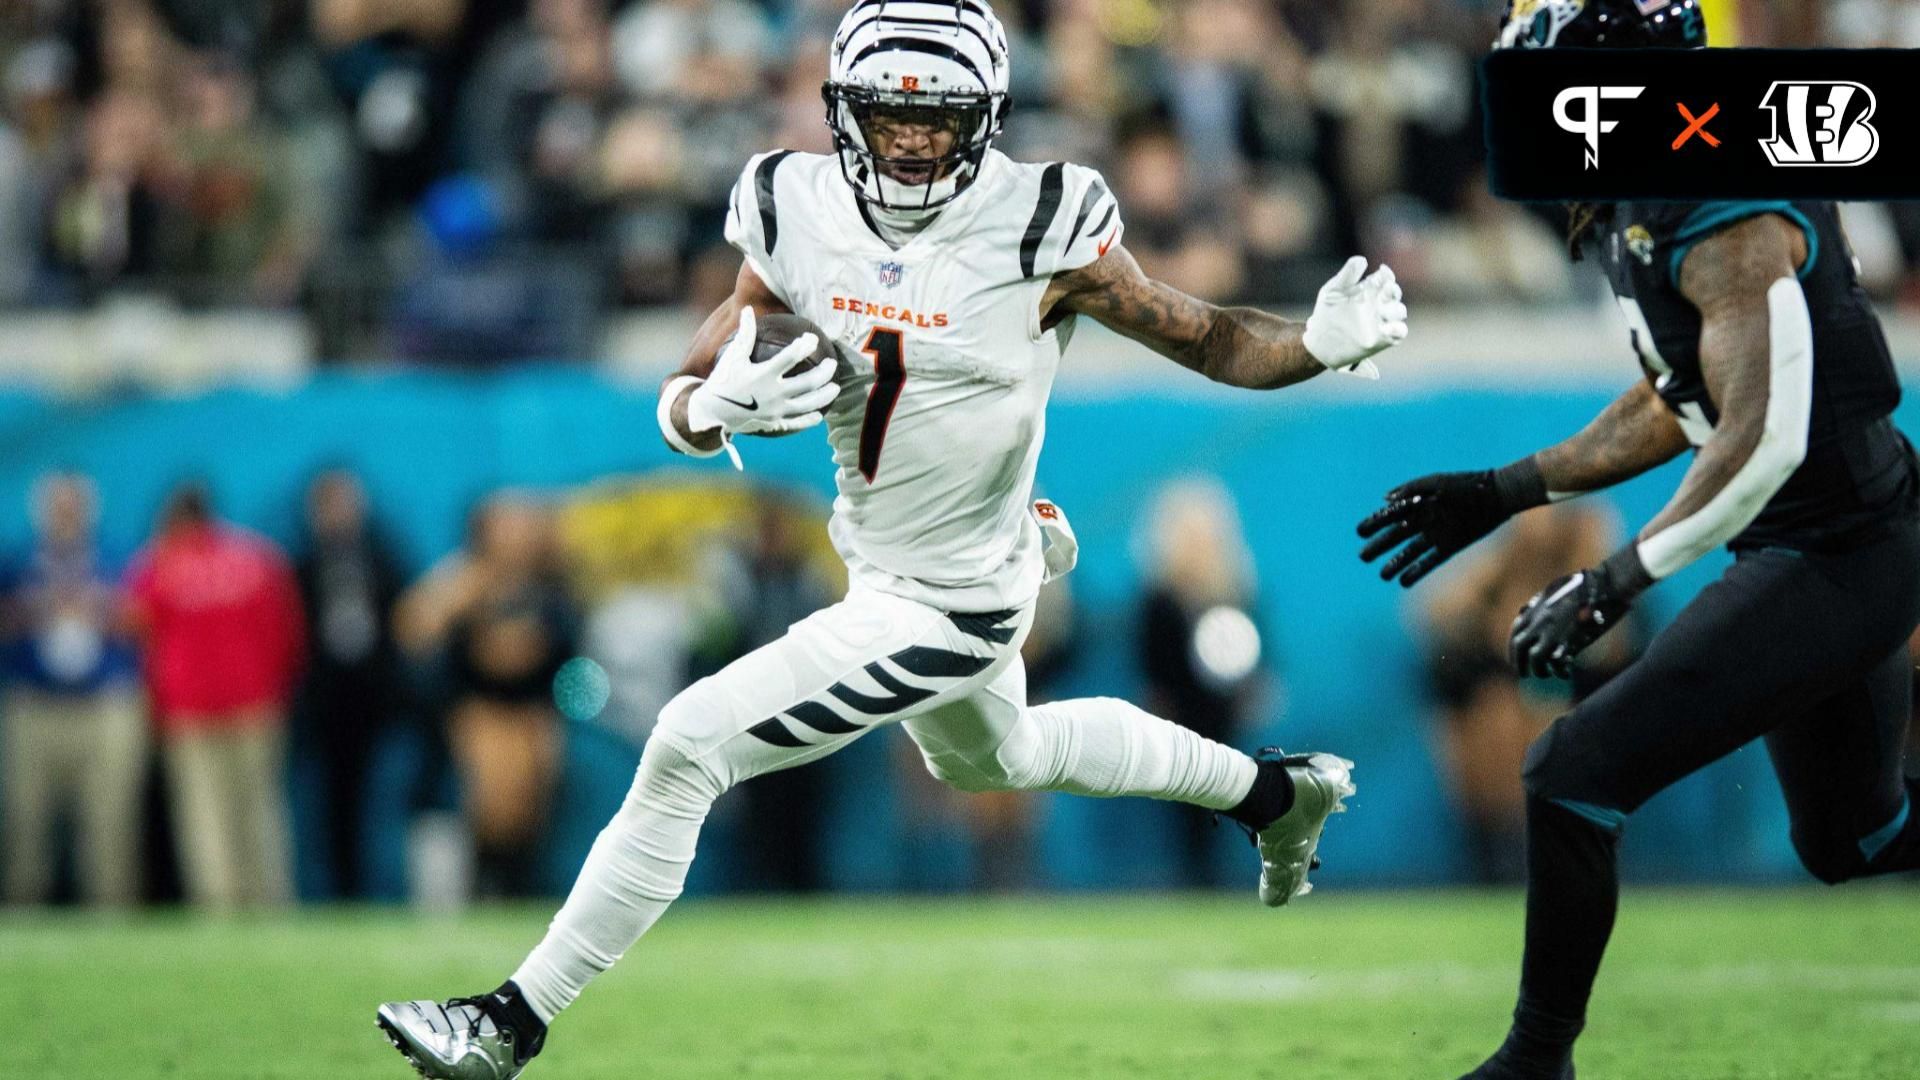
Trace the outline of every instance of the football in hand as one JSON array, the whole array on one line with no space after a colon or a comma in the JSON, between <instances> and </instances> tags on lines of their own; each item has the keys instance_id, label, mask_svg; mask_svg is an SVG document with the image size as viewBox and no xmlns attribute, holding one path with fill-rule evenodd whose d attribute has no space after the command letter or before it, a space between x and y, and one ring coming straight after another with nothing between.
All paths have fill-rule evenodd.
<instances>
[{"instance_id":1,"label":"football in hand","mask_svg":"<svg viewBox=\"0 0 1920 1080\"><path fill-rule=\"evenodd\" d=\"M799 361L786 373L786 377L792 377L811 369L834 354L831 338L812 322L798 315L787 313L759 315L757 319L757 335L750 359L755 363L764 363L771 360L789 344L808 333L816 335L817 343L812 353Z\"/></svg>"},{"instance_id":2,"label":"football in hand","mask_svg":"<svg viewBox=\"0 0 1920 1080\"><path fill-rule=\"evenodd\" d=\"M758 316L756 323L756 340L751 355L752 363L767 363L789 344L808 333L816 335L817 343L813 351L795 363L785 374L784 378L791 378L814 368L827 358L834 355L834 347L829 336L816 325L803 317L789 313L775 313ZM793 432L781 433L768 433L770 437L782 437Z\"/></svg>"}]
</instances>

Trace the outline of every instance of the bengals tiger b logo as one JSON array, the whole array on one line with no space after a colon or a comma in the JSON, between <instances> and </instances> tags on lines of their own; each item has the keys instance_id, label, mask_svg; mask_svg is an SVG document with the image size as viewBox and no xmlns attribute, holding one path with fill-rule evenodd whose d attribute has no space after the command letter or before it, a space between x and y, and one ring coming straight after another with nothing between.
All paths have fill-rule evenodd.
<instances>
[{"instance_id":1,"label":"bengals tiger b logo","mask_svg":"<svg viewBox=\"0 0 1920 1080\"><path fill-rule=\"evenodd\" d=\"M1875 96L1867 86L1851 81L1774 81L1759 105L1771 115L1772 135L1759 141L1763 151L1773 166L1858 166L1872 159L1879 148L1879 132L1868 122L1876 110Z\"/></svg>"}]
</instances>

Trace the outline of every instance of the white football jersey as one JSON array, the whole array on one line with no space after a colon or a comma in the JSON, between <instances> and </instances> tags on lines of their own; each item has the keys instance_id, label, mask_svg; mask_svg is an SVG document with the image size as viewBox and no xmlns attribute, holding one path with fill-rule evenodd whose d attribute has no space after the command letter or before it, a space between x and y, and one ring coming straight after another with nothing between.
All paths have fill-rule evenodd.
<instances>
[{"instance_id":1,"label":"white football jersey","mask_svg":"<svg viewBox=\"0 0 1920 1080\"><path fill-rule=\"evenodd\" d=\"M902 247L893 249L868 225L835 157L782 151L751 159L733 193L725 235L788 308L822 327L840 347L839 397L826 415L838 491L829 531L855 582L951 611L993 611L1019 607L1035 597L1042 580L1041 540L1028 508L1058 359L1071 334L1071 318L1042 332L1038 305L1052 275L1088 265L1119 242L1122 228L1116 202L1096 171L1075 165L1015 163L997 151L987 152L977 181Z\"/></svg>"}]
</instances>

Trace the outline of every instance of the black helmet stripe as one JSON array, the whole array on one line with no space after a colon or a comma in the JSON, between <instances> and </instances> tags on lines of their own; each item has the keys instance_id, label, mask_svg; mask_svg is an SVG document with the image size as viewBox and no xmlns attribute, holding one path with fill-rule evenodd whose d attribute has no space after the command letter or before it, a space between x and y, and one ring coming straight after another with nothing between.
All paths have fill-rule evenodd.
<instances>
[{"instance_id":1,"label":"black helmet stripe","mask_svg":"<svg viewBox=\"0 0 1920 1080\"><path fill-rule=\"evenodd\" d=\"M949 4L955 9L956 15L969 12L985 18L991 17L990 9L975 0L935 0L859 0L850 10L856 12L869 7L885 8L888 3L916 3L926 6L945 6Z\"/></svg>"},{"instance_id":2,"label":"black helmet stripe","mask_svg":"<svg viewBox=\"0 0 1920 1080\"><path fill-rule=\"evenodd\" d=\"M950 29L956 27L974 35L991 53L992 43L983 31L963 21L956 24L934 19L911 18L877 13L854 27L849 33L849 37L870 25L883 20L890 24L900 24Z\"/></svg>"},{"instance_id":3,"label":"black helmet stripe","mask_svg":"<svg viewBox=\"0 0 1920 1080\"><path fill-rule=\"evenodd\" d=\"M920 7L951 7L956 21L971 13L986 23L992 19L992 13L988 8L972 0L956 0L950 3L942 3L937 0L862 0L851 8L850 15L868 8L876 8L876 16L897 21L904 21L909 17L888 13L884 10L889 2ZM935 20L947 25L944 20Z\"/></svg>"},{"instance_id":4,"label":"black helmet stripe","mask_svg":"<svg viewBox=\"0 0 1920 1080\"><path fill-rule=\"evenodd\" d=\"M1007 112L1008 38L986 0L841 0L851 5L834 33L829 76L821 88L843 174L859 199L885 209L930 210L953 201L977 179ZM935 158L935 176L948 175L954 181L935 199L938 183L893 179L901 190L887 187L890 170L924 158L919 154L895 159L875 153L868 130L877 115L896 109L938 111L943 125L957 137L951 151Z\"/></svg>"},{"instance_id":5,"label":"black helmet stripe","mask_svg":"<svg viewBox=\"0 0 1920 1080\"><path fill-rule=\"evenodd\" d=\"M879 52L893 50L919 52L952 60L966 69L984 86L990 85L986 77L974 62L959 51L941 43L914 37L899 36L884 38L868 46L848 61L848 67L852 67L867 57Z\"/></svg>"}]
</instances>

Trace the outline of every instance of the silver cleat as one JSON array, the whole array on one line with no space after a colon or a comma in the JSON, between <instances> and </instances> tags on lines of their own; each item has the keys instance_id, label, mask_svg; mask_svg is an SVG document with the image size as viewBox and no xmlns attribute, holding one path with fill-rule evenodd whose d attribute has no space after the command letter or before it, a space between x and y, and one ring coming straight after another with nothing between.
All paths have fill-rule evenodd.
<instances>
[{"instance_id":1,"label":"silver cleat","mask_svg":"<svg viewBox=\"0 0 1920 1080\"><path fill-rule=\"evenodd\" d=\"M1294 803L1287 813L1253 836L1263 865L1258 892L1263 905L1277 907L1312 891L1307 872L1319 864L1315 856L1324 825L1332 814L1345 811L1344 799L1357 791L1351 776L1353 762L1327 753L1288 756L1281 759L1295 785Z\"/></svg>"},{"instance_id":2,"label":"silver cleat","mask_svg":"<svg viewBox=\"0 0 1920 1080\"><path fill-rule=\"evenodd\" d=\"M389 1002L378 1007L376 1018L379 1027L421 1076L434 1080L512 1080L521 1073L530 1054L519 1058L513 1030L502 1028L474 998L439 1001Z\"/></svg>"}]
</instances>

